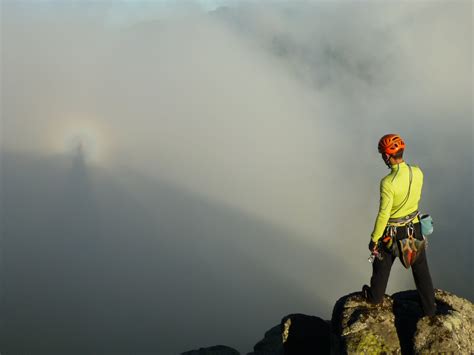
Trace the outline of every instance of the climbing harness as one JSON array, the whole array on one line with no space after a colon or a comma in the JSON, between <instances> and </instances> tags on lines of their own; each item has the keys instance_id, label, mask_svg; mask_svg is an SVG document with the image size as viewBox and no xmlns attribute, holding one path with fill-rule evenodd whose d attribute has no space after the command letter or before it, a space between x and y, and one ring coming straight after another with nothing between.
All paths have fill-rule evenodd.
<instances>
[{"instance_id":1,"label":"climbing harness","mask_svg":"<svg viewBox=\"0 0 474 355\"><path fill-rule=\"evenodd\" d=\"M406 216L397 218L391 218L388 220L388 224L391 226L401 226L406 225L413 221L419 215L419 211L417 210L413 212Z\"/></svg>"}]
</instances>

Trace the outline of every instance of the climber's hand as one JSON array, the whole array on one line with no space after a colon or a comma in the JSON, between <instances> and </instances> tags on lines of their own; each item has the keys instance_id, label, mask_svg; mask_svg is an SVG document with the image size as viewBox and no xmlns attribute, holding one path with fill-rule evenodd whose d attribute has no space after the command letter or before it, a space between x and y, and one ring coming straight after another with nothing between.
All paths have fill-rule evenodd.
<instances>
[{"instance_id":1,"label":"climber's hand","mask_svg":"<svg viewBox=\"0 0 474 355\"><path fill-rule=\"evenodd\" d=\"M373 250L376 249L377 243L376 243L371 239L368 246L368 247L371 252L375 251Z\"/></svg>"}]
</instances>

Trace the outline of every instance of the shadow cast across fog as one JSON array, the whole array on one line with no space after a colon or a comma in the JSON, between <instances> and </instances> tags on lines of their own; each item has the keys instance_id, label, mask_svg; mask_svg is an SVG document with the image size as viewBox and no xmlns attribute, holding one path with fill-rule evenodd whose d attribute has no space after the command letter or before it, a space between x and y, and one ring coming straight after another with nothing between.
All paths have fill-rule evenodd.
<instances>
[{"instance_id":1,"label":"shadow cast across fog","mask_svg":"<svg viewBox=\"0 0 474 355\"><path fill-rule=\"evenodd\" d=\"M342 274L336 268L329 274L327 266L334 264L333 255L315 245L306 245L289 232L237 210L192 194L166 182L149 179L132 172L124 179L112 175L106 170L87 166L79 154L71 159L63 156L35 157L5 152L2 158L2 210L4 225L2 240L2 331L1 336L2 352L25 351L96 353L127 353L139 351L162 353L176 353L191 348L220 343L247 350L251 349L267 329L279 322L284 315L301 311L319 316L332 302L306 292L303 285L315 283L327 289L327 282ZM297 271L311 267L313 277L309 279ZM345 268L339 259L337 267Z\"/></svg>"}]
</instances>

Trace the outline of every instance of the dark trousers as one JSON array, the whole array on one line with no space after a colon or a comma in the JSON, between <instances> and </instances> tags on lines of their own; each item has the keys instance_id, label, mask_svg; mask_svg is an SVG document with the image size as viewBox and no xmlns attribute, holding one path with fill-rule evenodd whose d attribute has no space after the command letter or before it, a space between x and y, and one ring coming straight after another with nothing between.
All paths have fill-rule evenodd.
<instances>
[{"instance_id":1,"label":"dark trousers","mask_svg":"<svg viewBox=\"0 0 474 355\"><path fill-rule=\"evenodd\" d=\"M427 262L426 250L423 250L418 257L412 266L412 272L423 310L426 315L430 316L436 314L436 308L433 285ZM396 257L390 253L381 250L383 257L382 261L376 258L373 264L373 271L370 283L370 289L368 293L368 301L371 303L380 303L383 299L387 285L392 265ZM407 237L407 231L406 227L398 227L396 237L397 240ZM415 223L415 238L422 240L421 228L420 223ZM393 247L396 247L395 243Z\"/></svg>"}]
</instances>

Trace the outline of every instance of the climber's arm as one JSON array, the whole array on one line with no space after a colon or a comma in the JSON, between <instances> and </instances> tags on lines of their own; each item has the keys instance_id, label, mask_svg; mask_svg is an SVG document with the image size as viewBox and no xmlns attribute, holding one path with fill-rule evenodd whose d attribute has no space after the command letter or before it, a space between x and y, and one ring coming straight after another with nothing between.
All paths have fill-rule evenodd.
<instances>
[{"instance_id":1,"label":"climber's arm","mask_svg":"<svg viewBox=\"0 0 474 355\"><path fill-rule=\"evenodd\" d=\"M393 203L394 192L393 187L391 183L388 179L382 179L380 186L380 200L379 211L375 223L374 229L371 235L371 240L376 242L381 238L389 219Z\"/></svg>"}]
</instances>

